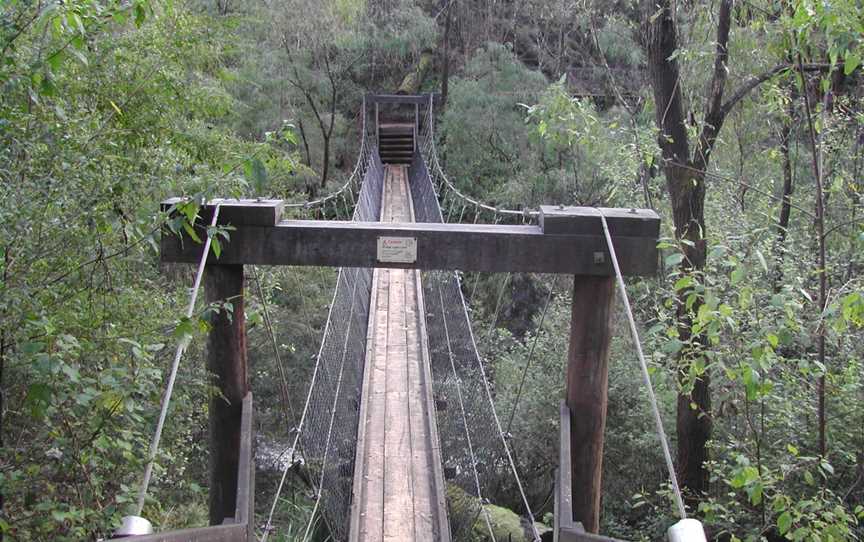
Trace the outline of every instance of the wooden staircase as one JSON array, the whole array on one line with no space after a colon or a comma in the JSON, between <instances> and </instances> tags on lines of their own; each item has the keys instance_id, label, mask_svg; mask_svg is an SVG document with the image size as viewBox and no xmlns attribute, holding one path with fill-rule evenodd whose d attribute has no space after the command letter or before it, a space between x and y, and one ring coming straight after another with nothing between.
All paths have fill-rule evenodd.
<instances>
[{"instance_id":1,"label":"wooden staircase","mask_svg":"<svg viewBox=\"0 0 864 542\"><path fill-rule=\"evenodd\" d=\"M394 124L379 124L378 133L379 152L382 163L387 164L400 164L411 165L413 154L415 146L414 135L414 125L409 123L401 124L392 123Z\"/></svg>"}]
</instances>

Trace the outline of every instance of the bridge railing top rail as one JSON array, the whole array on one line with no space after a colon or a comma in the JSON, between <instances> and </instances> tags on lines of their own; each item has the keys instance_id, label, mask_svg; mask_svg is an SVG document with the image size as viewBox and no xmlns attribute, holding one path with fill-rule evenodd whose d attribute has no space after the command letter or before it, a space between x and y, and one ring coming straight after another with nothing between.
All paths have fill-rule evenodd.
<instances>
[{"instance_id":1,"label":"bridge railing top rail","mask_svg":"<svg viewBox=\"0 0 864 542\"><path fill-rule=\"evenodd\" d=\"M366 103L369 104L379 103L398 104L425 105L429 103L430 97L434 100L440 95L434 93L429 93L425 94L414 95L394 94L366 94Z\"/></svg>"}]
</instances>

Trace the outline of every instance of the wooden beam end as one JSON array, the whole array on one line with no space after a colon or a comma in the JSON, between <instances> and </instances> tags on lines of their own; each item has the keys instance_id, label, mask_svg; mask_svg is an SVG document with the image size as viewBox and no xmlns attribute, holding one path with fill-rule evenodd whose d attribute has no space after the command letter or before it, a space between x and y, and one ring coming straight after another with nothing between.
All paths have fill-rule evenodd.
<instances>
[{"instance_id":1,"label":"wooden beam end","mask_svg":"<svg viewBox=\"0 0 864 542\"><path fill-rule=\"evenodd\" d=\"M599 235L603 235L600 212L606 217L613 238L618 236L637 237L650 237L655 239L659 236L660 216L651 209L623 208L602 208L571 206L549 206L545 205L540 207L539 219L541 228L544 234Z\"/></svg>"},{"instance_id":2,"label":"wooden beam end","mask_svg":"<svg viewBox=\"0 0 864 542\"><path fill-rule=\"evenodd\" d=\"M220 209L218 225L245 226L256 226L271 227L276 225L281 221L284 207L284 200L278 199L265 199L216 199L210 200L200 206L199 213L202 222L209 223L212 217L213 209L218 205ZM175 197L162 201L159 208L164 212L168 212L172 207L188 199Z\"/></svg>"}]
</instances>

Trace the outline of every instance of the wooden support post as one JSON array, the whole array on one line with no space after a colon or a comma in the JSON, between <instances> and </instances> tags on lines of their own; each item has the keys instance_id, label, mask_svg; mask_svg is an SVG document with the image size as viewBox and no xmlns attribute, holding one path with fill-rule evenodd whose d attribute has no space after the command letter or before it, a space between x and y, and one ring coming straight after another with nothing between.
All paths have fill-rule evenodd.
<instances>
[{"instance_id":1,"label":"wooden support post","mask_svg":"<svg viewBox=\"0 0 864 542\"><path fill-rule=\"evenodd\" d=\"M225 518L235 517L239 459L241 446L241 426L243 401L249 390L247 371L247 359L243 291L244 274L243 265L214 265L206 267L205 276L206 296L208 303L231 303L232 311L223 310L214 316L207 343L207 365L221 394L211 397L209 410L210 448L210 460L209 519L211 525L220 525Z\"/></svg>"},{"instance_id":2,"label":"wooden support post","mask_svg":"<svg viewBox=\"0 0 864 542\"><path fill-rule=\"evenodd\" d=\"M615 278L611 277L576 275L574 282L566 388L566 403L570 410L570 457L572 477L572 498L573 520L582 523L589 533L597 533L599 529L604 434L607 408L608 374L608 358L611 333L612 304L615 292Z\"/></svg>"}]
</instances>

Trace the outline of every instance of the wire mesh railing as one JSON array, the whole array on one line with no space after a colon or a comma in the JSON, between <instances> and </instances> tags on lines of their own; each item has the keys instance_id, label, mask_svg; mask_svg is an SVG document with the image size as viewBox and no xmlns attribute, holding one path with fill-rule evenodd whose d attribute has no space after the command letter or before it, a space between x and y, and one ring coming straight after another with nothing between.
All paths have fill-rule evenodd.
<instances>
[{"instance_id":1,"label":"wire mesh railing","mask_svg":"<svg viewBox=\"0 0 864 542\"><path fill-rule=\"evenodd\" d=\"M496 413L487 375L477 349L458 274L451 271L429 271L423 273L423 289L431 369L441 452L447 489L447 504L452 540L470 540L478 520L494 541L496 536L485 503L489 496L497 493L515 474L517 486L522 488ZM417 221L441 223L444 219L430 171L421 152L416 154L410 171L409 182ZM533 530L533 515L523 493L523 513ZM427 147L426 152L435 152Z\"/></svg>"},{"instance_id":2,"label":"wire mesh railing","mask_svg":"<svg viewBox=\"0 0 864 542\"><path fill-rule=\"evenodd\" d=\"M265 528L264 539L271 533L273 514L290 467L302 462L315 491L314 511L307 527L304 540L308 538L317 512L322 516L334 540L346 540L348 535L360 402L361 398L372 281L372 268L340 268L325 329L292 451L292 459L285 467ZM359 191L356 196L352 220L360 222L378 221L380 217L383 185L383 168L375 145L364 138L365 143L361 155L364 163L357 166L354 177L362 173L362 182L358 181Z\"/></svg>"},{"instance_id":3,"label":"wire mesh railing","mask_svg":"<svg viewBox=\"0 0 864 542\"><path fill-rule=\"evenodd\" d=\"M341 268L318 358L318 368L300 436L303 458L313 480L319 480L317 490L323 516L334 538L341 541L347 538L360 402L366 346L366 336L372 280L372 269L368 268ZM380 215L381 195L383 184L383 167L373 145L353 216L353 221L377 221Z\"/></svg>"}]
</instances>

